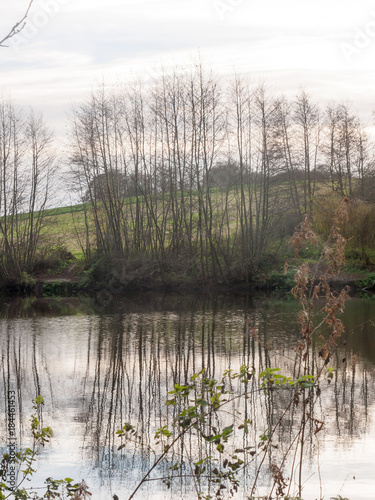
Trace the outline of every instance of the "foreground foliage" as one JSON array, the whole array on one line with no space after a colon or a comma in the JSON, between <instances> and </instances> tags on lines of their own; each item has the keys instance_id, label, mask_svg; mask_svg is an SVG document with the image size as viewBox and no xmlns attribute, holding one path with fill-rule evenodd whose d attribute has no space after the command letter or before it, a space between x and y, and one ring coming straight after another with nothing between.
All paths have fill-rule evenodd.
<instances>
[{"instance_id":1,"label":"foreground foliage","mask_svg":"<svg viewBox=\"0 0 375 500\"><path fill-rule=\"evenodd\" d=\"M40 416L44 402L43 397L39 396L35 399L33 408L35 412L31 415L30 422L30 426L32 441L31 447L26 448L11 454L7 453L3 455L1 463L0 474L0 500L10 499L29 500L37 500L57 498L64 499L71 498L77 500L83 500L88 499L91 495L85 482L76 483L73 479L69 478L61 479L57 480L50 477L46 479L45 484L46 484L44 493L37 492L31 488L26 488L25 485L32 477L36 471L35 466L36 459L39 452L49 441L53 434L51 427L42 427L40 421ZM16 485L9 486L9 474L14 471L13 477L17 477Z\"/></svg>"}]
</instances>

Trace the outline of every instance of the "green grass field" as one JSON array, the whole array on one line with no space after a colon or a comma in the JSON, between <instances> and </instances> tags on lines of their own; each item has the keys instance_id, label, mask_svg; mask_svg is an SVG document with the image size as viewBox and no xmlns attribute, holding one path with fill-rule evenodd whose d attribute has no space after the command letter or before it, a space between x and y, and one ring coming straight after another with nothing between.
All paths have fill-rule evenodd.
<instances>
[{"instance_id":1,"label":"green grass field","mask_svg":"<svg viewBox=\"0 0 375 500\"><path fill-rule=\"evenodd\" d=\"M41 246L63 246L76 257L82 255L82 246L86 239L85 212L89 223L89 237L91 245L95 246L94 224L91 203L47 209L44 214L44 225L41 235ZM229 191L225 188L211 188L209 192L212 209L210 213L212 215L214 234L226 235L228 231L234 233L238 232L240 212L238 208L240 201L239 187L233 187ZM163 212L169 206L166 218L166 227L168 231L172 228L172 215L170 209L171 196L168 192L157 198L158 206L156 216L160 221L165 216ZM287 182L273 188L271 204L277 205L276 211L282 209L283 201L289 194L289 187ZM198 191L191 193L184 193L186 207L191 202L192 206L187 208L192 211L192 219L196 225L199 219L198 206L199 208ZM134 209L137 201L135 197L128 197L124 202L123 207L128 226L131 227L130 209ZM141 204L141 212L147 222L147 206L144 197L139 197L137 202ZM316 186L316 195L322 195L329 189L324 183ZM176 201L180 202L183 193L176 193ZM248 208L249 202L249 195L246 193L245 202ZM224 210L226 210L225 223L222 222ZM257 209L253 201L253 210ZM301 186L300 193L301 197L303 191Z\"/></svg>"}]
</instances>

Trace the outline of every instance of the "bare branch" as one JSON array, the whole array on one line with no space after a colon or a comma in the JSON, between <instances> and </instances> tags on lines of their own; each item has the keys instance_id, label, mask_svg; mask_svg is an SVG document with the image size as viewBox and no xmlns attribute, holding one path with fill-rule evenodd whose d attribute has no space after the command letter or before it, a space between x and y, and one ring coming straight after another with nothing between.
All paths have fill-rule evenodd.
<instances>
[{"instance_id":1,"label":"bare branch","mask_svg":"<svg viewBox=\"0 0 375 500\"><path fill-rule=\"evenodd\" d=\"M30 9L32 5L34 0L30 0L26 11L22 19L13 26L8 34L1 40L0 41L0 47L9 47L6 45L4 45L4 42L8 40L20 32L24 27L26 23L26 19L28 15Z\"/></svg>"}]
</instances>

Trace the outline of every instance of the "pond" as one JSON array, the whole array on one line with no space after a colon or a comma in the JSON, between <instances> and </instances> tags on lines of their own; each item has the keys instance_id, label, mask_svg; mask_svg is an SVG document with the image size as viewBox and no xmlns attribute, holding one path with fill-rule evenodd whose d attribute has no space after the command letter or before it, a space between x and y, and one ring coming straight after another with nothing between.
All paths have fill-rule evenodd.
<instances>
[{"instance_id":1,"label":"pond","mask_svg":"<svg viewBox=\"0 0 375 500\"><path fill-rule=\"evenodd\" d=\"M96 500L112 499L114 493L122 500L128 498L155 459L154 450L158 453L153 437L157 429L166 424L171 427L176 408L165 404L175 383L188 384L192 375L204 369L207 377L219 379L227 368L237 371L245 364L255 370L249 384L253 389L245 399L237 399L227 406L228 423L238 411L252 422L245 442L259 449L260 436L277 421L283 409L284 396L279 397L259 391L259 373L266 368L280 368L280 373L296 378L296 345L300 330L296 318L300 307L293 299L255 296L189 296L148 294L129 297L123 296L105 307L88 298L4 299L0 311L1 384L1 453L9 452L7 442L9 391L14 394L17 447L30 445L29 421L33 399L41 393L45 401L42 417L43 424L53 427L54 436L38 458L32 485L41 486L46 477L84 479ZM348 300L342 318L346 328L344 338L329 365L335 368L332 379L325 379L315 409L314 422L325 421L322 430L315 435L316 425L309 427L303 460L303 496L304 500L341 496L356 500L374 499L375 486L375 342L375 301L373 297ZM188 462L204 455L205 447L189 434L180 448L171 452L167 459L140 488L135 499L196 498L195 485L182 477L188 473ZM288 449L296 424L296 406L284 419L273 439L273 446L265 460L270 465ZM240 487L235 498L248 498L257 466L250 461L240 476ZM173 480L170 488L157 479L166 475L174 460L181 459L181 454L186 468ZM121 439L116 433L127 421L137 430L137 439L120 450ZM270 483L266 468L257 481L256 495L265 494ZM291 462L285 462L284 478L290 478L290 494L295 494L297 478L291 476ZM318 353L323 341L317 334L311 349ZM232 390L239 391L234 380Z\"/></svg>"}]
</instances>

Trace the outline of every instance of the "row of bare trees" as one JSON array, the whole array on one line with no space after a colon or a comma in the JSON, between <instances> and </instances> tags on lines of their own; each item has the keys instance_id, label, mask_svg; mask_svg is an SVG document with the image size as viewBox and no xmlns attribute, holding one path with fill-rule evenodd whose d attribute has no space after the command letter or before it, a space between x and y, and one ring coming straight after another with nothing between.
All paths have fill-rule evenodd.
<instances>
[{"instance_id":1,"label":"row of bare trees","mask_svg":"<svg viewBox=\"0 0 375 500\"><path fill-rule=\"evenodd\" d=\"M92 93L88 100L74 109L71 160L75 186L87 202L86 235L81 240L83 251L89 256L93 246L102 254L121 259L147 258L156 263L159 271L180 270L190 273L194 279L224 279L229 275L247 276L284 235L289 234L302 215L313 211L314 201L318 193L331 188L339 194L367 196L368 179L373 173L373 148L365 129L347 105L332 103L323 112L302 89L294 101L273 95L263 86L252 86L245 78L235 77L230 83L224 82L198 64L189 69L162 76L150 85L133 84L109 90L103 86ZM94 238L90 231L90 227L95 227Z\"/></svg>"},{"instance_id":2,"label":"row of bare trees","mask_svg":"<svg viewBox=\"0 0 375 500\"><path fill-rule=\"evenodd\" d=\"M288 210L288 203L274 188L272 172L274 165L273 151L269 151L272 126L270 120L273 103L268 101L263 90L258 89L252 100L244 89L236 88L231 98L237 108L235 121L230 123L224 90L211 74L206 74L200 66L188 75L163 76L152 88L146 89L139 85L109 93L103 88L94 93L88 101L76 110L74 117L74 152L72 159L77 185L91 202L97 249L105 254L120 257L148 256L162 272L172 257L174 266L193 269L194 276L205 280L212 276L223 278L240 260L246 266L261 258L280 218L281 208ZM233 156L241 158L239 166L240 179L236 185L214 190L207 181L218 162L229 161ZM234 132L228 133L228 127L232 127Z\"/></svg>"},{"instance_id":3,"label":"row of bare trees","mask_svg":"<svg viewBox=\"0 0 375 500\"><path fill-rule=\"evenodd\" d=\"M52 142L52 135L45 125L41 116L31 111L26 114L15 106L8 99L3 99L0 103L0 278L3 282L16 284L22 281L27 273L32 272L40 240L48 197L52 194L51 187L55 158Z\"/></svg>"},{"instance_id":4,"label":"row of bare trees","mask_svg":"<svg viewBox=\"0 0 375 500\"><path fill-rule=\"evenodd\" d=\"M71 131L70 158L73 185L83 201L85 230L76 232L86 258L94 252L128 266L124 273L134 272L139 266L143 275L172 276L201 281L251 278L251 274L257 266L276 251L304 214L315 212L317 199L330 193L372 200L374 181L373 145L364 126L347 105L332 103L322 111L302 89L293 101L274 95L263 86L252 86L245 78L235 77L229 82L224 82L198 64L189 69L162 76L149 85L131 84L109 90L104 86L99 88L83 103L74 109ZM52 198L52 177L56 161L51 134L41 117L32 112L25 113L3 97L0 103L0 277L9 282L21 282L23 274L32 272L43 229L47 200Z\"/></svg>"}]
</instances>

